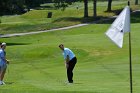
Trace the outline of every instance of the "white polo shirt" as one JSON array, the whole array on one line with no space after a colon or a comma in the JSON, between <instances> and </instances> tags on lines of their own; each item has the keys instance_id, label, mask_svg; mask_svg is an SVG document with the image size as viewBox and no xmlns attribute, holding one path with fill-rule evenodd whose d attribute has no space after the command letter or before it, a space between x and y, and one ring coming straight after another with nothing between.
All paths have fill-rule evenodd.
<instances>
[{"instance_id":1,"label":"white polo shirt","mask_svg":"<svg viewBox=\"0 0 140 93\"><path fill-rule=\"evenodd\" d=\"M68 55L70 60L75 57L75 54L68 48L64 48L63 55L65 60Z\"/></svg>"}]
</instances>

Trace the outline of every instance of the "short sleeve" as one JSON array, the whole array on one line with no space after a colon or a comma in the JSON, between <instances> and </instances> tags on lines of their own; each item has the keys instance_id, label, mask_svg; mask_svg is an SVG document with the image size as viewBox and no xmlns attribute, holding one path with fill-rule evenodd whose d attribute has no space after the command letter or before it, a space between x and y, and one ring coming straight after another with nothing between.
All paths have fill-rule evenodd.
<instances>
[{"instance_id":1,"label":"short sleeve","mask_svg":"<svg viewBox=\"0 0 140 93\"><path fill-rule=\"evenodd\" d=\"M1 51L0 53L0 57L3 58L5 57L4 54L5 53Z\"/></svg>"},{"instance_id":2,"label":"short sleeve","mask_svg":"<svg viewBox=\"0 0 140 93\"><path fill-rule=\"evenodd\" d=\"M66 58L69 54L69 50L67 49L65 49L64 52L64 59L66 59Z\"/></svg>"}]
</instances>

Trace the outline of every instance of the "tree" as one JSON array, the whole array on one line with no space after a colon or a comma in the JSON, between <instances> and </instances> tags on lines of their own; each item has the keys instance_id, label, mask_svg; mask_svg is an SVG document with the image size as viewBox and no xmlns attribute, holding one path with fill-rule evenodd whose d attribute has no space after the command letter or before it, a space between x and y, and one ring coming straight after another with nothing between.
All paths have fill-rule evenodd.
<instances>
[{"instance_id":1,"label":"tree","mask_svg":"<svg viewBox=\"0 0 140 93\"><path fill-rule=\"evenodd\" d=\"M9 2L7 0L3 1L5 0L0 0L0 15L3 15L3 13L6 7L6 2Z\"/></svg>"},{"instance_id":2,"label":"tree","mask_svg":"<svg viewBox=\"0 0 140 93\"><path fill-rule=\"evenodd\" d=\"M138 0L135 0L135 5L138 5Z\"/></svg>"},{"instance_id":3,"label":"tree","mask_svg":"<svg viewBox=\"0 0 140 93\"><path fill-rule=\"evenodd\" d=\"M84 0L84 17L88 17L88 0Z\"/></svg>"},{"instance_id":4,"label":"tree","mask_svg":"<svg viewBox=\"0 0 140 93\"><path fill-rule=\"evenodd\" d=\"M54 6L59 9L59 8L63 8L63 10L67 7L69 6L67 5L70 5L75 2L77 1L75 0L53 0Z\"/></svg>"},{"instance_id":5,"label":"tree","mask_svg":"<svg viewBox=\"0 0 140 93\"><path fill-rule=\"evenodd\" d=\"M0 15L4 15L7 14L5 15L12 14L16 14L23 13L24 9L24 0L0 0Z\"/></svg>"},{"instance_id":6,"label":"tree","mask_svg":"<svg viewBox=\"0 0 140 93\"><path fill-rule=\"evenodd\" d=\"M27 12L25 10L25 8L28 8L29 11L30 8L34 8L40 6L40 4L47 2L48 4L48 2L52 2L52 0L0 0L0 15L4 15L7 14L5 15L10 14L19 14Z\"/></svg>"},{"instance_id":7,"label":"tree","mask_svg":"<svg viewBox=\"0 0 140 93\"><path fill-rule=\"evenodd\" d=\"M97 17L97 8L96 10L97 4L97 0L93 0L93 17Z\"/></svg>"},{"instance_id":8,"label":"tree","mask_svg":"<svg viewBox=\"0 0 140 93\"><path fill-rule=\"evenodd\" d=\"M83 1L81 0L54 0L52 1L56 4L53 5L57 8L63 8L63 10L67 7L69 6L67 5L70 5L75 2L79 1ZM84 17L88 17L88 0L84 0Z\"/></svg>"},{"instance_id":9,"label":"tree","mask_svg":"<svg viewBox=\"0 0 140 93\"><path fill-rule=\"evenodd\" d=\"M108 0L108 4L107 11L109 12L113 10L111 8L112 4L112 0Z\"/></svg>"},{"instance_id":10,"label":"tree","mask_svg":"<svg viewBox=\"0 0 140 93\"><path fill-rule=\"evenodd\" d=\"M42 2L42 0L25 0L25 4L28 8L32 8L40 6L40 5Z\"/></svg>"},{"instance_id":11,"label":"tree","mask_svg":"<svg viewBox=\"0 0 140 93\"><path fill-rule=\"evenodd\" d=\"M11 14L20 14L25 13L24 8L24 0L11 0L10 5L11 3L11 7L9 7L11 12Z\"/></svg>"}]
</instances>

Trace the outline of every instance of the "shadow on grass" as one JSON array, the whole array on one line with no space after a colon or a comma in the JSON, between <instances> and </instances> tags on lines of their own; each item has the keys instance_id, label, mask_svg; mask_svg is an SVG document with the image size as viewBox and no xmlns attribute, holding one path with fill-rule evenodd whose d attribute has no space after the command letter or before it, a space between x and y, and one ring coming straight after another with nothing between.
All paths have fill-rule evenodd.
<instances>
[{"instance_id":1,"label":"shadow on grass","mask_svg":"<svg viewBox=\"0 0 140 93\"><path fill-rule=\"evenodd\" d=\"M123 9L124 8L120 9L109 11L103 11L106 13L114 13L115 15L119 15Z\"/></svg>"},{"instance_id":2,"label":"shadow on grass","mask_svg":"<svg viewBox=\"0 0 140 93\"><path fill-rule=\"evenodd\" d=\"M131 14L131 23L140 23L140 11L136 11L132 13Z\"/></svg>"},{"instance_id":3,"label":"shadow on grass","mask_svg":"<svg viewBox=\"0 0 140 93\"><path fill-rule=\"evenodd\" d=\"M74 22L87 23L111 23L114 19L102 16L92 17L94 16L91 16L87 17L86 18L84 17L79 18L75 17L65 17L57 19L53 21L54 23L57 22L64 22L62 21L66 22L64 21ZM120 13L122 9L118 10L112 11L110 11L116 14L119 14ZM107 19L108 20L103 20L103 19ZM107 12L106 10L105 12Z\"/></svg>"},{"instance_id":4,"label":"shadow on grass","mask_svg":"<svg viewBox=\"0 0 140 93\"><path fill-rule=\"evenodd\" d=\"M53 21L53 23L57 22L68 21L73 22L77 22L84 23L91 22L95 21L100 20L100 17L95 17L97 18L91 17L86 17L88 18L80 17L82 18L70 17L62 17L64 18L60 18Z\"/></svg>"},{"instance_id":5,"label":"shadow on grass","mask_svg":"<svg viewBox=\"0 0 140 93\"><path fill-rule=\"evenodd\" d=\"M131 23L140 23L140 11L136 11L132 12L132 10L130 10L131 12ZM105 19L107 20L102 20L97 23L109 23L109 24L113 22L116 18L114 17L110 18ZM109 12L116 14L114 15L119 15L122 11L124 9L117 9L119 10L113 10ZM107 12L109 11L104 11ZM102 19L103 19L103 18L102 17Z\"/></svg>"},{"instance_id":6,"label":"shadow on grass","mask_svg":"<svg viewBox=\"0 0 140 93\"><path fill-rule=\"evenodd\" d=\"M98 16L95 18L96 17L91 17L83 18L85 17L80 18L72 17L66 17L57 19L53 21L54 23L57 22L61 22L65 21L74 22L86 23L90 23L105 24L110 24L117 18L115 17L110 17ZM134 11L136 12L131 12L131 23L140 23L140 11ZM118 9L120 10L114 10L110 12L112 12L116 15L119 15L123 9ZM106 10L105 12L107 12Z\"/></svg>"},{"instance_id":7,"label":"shadow on grass","mask_svg":"<svg viewBox=\"0 0 140 93\"><path fill-rule=\"evenodd\" d=\"M29 43L7 43L7 46L11 46L20 45L29 45Z\"/></svg>"},{"instance_id":8,"label":"shadow on grass","mask_svg":"<svg viewBox=\"0 0 140 93\"><path fill-rule=\"evenodd\" d=\"M5 82L6 85L10 85L14 83L15 82Z\"/></svg>"}]
</instances>

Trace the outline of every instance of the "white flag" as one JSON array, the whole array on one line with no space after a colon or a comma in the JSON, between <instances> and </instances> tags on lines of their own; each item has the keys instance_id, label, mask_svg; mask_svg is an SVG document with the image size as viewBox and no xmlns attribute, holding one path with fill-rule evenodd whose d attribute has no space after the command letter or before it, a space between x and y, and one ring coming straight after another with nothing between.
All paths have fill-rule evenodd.
<instances>
[{"instance_id":1,"label":"white flag","mask_svg":"<svg viewBox=\"0 0 140 93\"><path fill-rule=\"evenodd\" d=\"M130 10L129 6L126 6L120 14L116 19L111 26L107 31L105 34L118 46L121 48L122 48L123 44L123 38L124 32L129 32L130 30Z\"/></svg>"}]
</instances>

